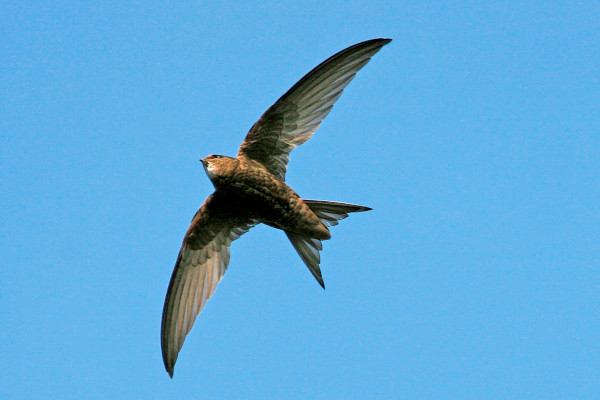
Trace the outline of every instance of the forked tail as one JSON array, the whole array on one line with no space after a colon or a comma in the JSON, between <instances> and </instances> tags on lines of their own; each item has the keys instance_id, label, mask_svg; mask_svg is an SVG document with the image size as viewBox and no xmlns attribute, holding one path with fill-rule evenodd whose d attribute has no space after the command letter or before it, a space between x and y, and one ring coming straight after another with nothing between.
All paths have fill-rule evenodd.
<instances>
[{"instance_id":1,"label":"forked tail","mask_svg":"<svg viewBox=\"0 0 600 400\"><path fill-rule=\"evenodd\" d=\"M320 261L320 256L319 252L322 248L321 240L301 235L286 231L286 235L300 256L320 285L325 288L324 283L319 265ZM339 220L346 218L350 212L361 212L371 210L371 208L352 204L327 201L313 200L303 200L309 207L320 219L322 223L329 227L337 225Z\"/></svg>"}]
</instances>

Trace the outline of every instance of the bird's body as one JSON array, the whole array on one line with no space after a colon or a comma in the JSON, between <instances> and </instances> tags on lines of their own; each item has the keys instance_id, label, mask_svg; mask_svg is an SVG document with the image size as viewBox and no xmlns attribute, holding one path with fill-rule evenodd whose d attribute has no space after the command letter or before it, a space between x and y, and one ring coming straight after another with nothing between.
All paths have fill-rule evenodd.
<instances>
[{"instance_id":1,"label":"bird's body","mask_svg":"<svg viewBox=\"0 0 600 400\"><path fill-rule=\"evenodd\" d=\"M216 188L195 215L183 241L170 282L163 311L161 338L163 357L166 369L171 377L179 351L196 318L228 268L230 243L254 226L261 223L284 231L301 258L322 287L324 286L319 265L320 259L321 241L332 238L328 227L335 225L350 213L370 210L370 208L346 203L303 199L284 182L290 151L308 140L329 112L347 84L381 47L388 43L391 39L375 39L354 45L329 58L307 74L266 111L250 130L240 148L236 158L211 154L201 160L208 176Z\"/></svg>"},{"instance_id":2,"label":"bird's body","mask_svg":"<svg viewBox=\"0 0 600 400\"><path fill-rule=\"evenodd\" d=\"M241 157L237 158L211 155L201 160L215 188L214 198L219 198L221 203L226 206L223 211L230 218L235 218L250 223L256 221L282 230L309 237L325 240L331 237L328 229L295 191L282 181L269 172L261 163Z\"/></svg>"}]
</instances>

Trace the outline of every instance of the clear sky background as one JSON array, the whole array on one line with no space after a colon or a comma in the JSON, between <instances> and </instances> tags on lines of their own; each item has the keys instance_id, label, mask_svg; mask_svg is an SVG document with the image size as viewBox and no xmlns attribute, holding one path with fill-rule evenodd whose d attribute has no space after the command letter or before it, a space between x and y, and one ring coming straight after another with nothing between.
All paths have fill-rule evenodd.
<instances>
[{"instance_id":1,"label":"clear sky background","mask_svg":"<svg viewBox=\"0 0 600 400\"><path fill-rule=\"evenodd\" d=\"M0 7L0 399L222 398L239 399L600 399L600 48L600 8L590 2L424 2L324 1L200 2L6 1ZM314 66L343 48L377 36L393 38L356 77L312 139L292 153L287 182L304 197L351 202L372 207L374 211L353 215L332 230L333 240L323 243L322 268L327 290L322 291L281 231L258 226L233 244L230 268L186 340L171 381L164 370L160 350L160 320L165 293L181 241L195 211L213 189L198 160L210 153L234 155L246 132L268 106Z\"/></svg>"}]
</instances>

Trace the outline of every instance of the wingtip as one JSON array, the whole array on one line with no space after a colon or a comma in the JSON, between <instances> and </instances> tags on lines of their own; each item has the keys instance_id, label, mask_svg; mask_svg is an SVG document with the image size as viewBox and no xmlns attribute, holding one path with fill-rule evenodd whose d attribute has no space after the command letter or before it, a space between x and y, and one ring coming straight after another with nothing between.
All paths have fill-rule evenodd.
<instances>
[{"instance_id":1,"label":"wingtip","mask_svg":"<svg viewBox=\"0 0 600 400\"><path fill-rule=\"evenodd\" d=\"M172 364L168 362L166 356L165 358L165 353L163 353L163 361L164 367L170 378L172 379L174 374L174 363L172 363Z\"/></svg>"},{"instance_id":2,"label":"wingtip","mask_svg":"<svg viewBox=\"0 0 600 400\"><path fill-rule=\"evenodd\" d=\"M392 41L392 39L388 38L378 38L376 39L372 39L365 42L377 43L377 42L381 43L381 46L385 46L386 45Z\"/></svg>"},{"instance_id":3,"label":"wingtip","mask_svg":"<svg viewBox=\"0 0 600 400\"><path fill-rule=\"evenodd\" d=\"M388 38L374 38L376 39L372 39L361 42L351 47L358 46L364 46L369 47L373 49L373 53L371 56L378 52L382 47L386 45L392 41L392 39Z\"/></svg>"},{"instance_id":4,"label":"wingtip","mask_svg":"<svg viewBox=\"0 0 600 400\"><path fill-rule=\"evenodd\" d=\"M313 275L320 286L324 289L325 289L325 284L323 279L320 273L320 269L319 272L319 273L317 276L314 272ZM311 268L311 272L313 272L312 270Z\"/></svg>"}]
</instances>

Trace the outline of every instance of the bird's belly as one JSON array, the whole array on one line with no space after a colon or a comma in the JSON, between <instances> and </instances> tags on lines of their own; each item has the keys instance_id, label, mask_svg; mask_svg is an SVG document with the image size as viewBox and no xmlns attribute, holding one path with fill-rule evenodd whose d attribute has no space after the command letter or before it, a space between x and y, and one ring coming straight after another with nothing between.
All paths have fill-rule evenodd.
<instances>
[{"instance_id":1,"label":"bird's belly","mask_svg":"<svg viewBox=\"0 0 600 400\"><path fill-rule=\"evenodd\" d=\"M329 239L329 232L319 219L293 190L283 182L275 180L262 180L258 181L248 180L231 185L234 192L232 197L236 198L235 203L239 206L238 211L247 218L256 220L276 228L316 238Z\"/></svg>"}]
</instances>

